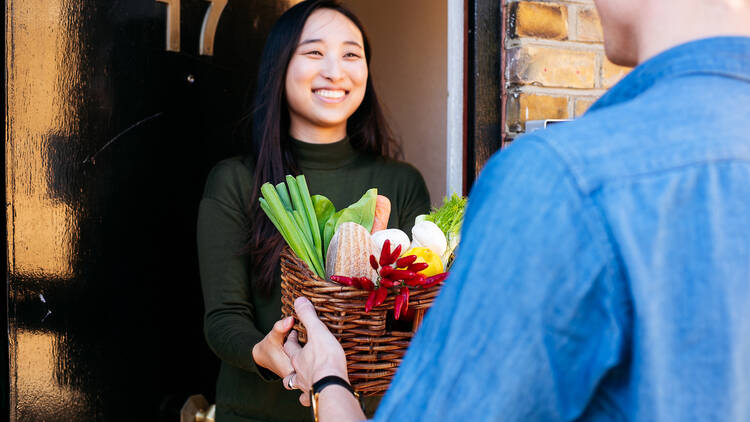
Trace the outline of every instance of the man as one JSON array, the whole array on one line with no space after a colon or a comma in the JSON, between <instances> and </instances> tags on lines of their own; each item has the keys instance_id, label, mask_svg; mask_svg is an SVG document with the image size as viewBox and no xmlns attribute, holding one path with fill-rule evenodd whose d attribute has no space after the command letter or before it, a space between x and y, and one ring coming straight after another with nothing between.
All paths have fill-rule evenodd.
<instances>
[{"instance_id":1,"label":"man","mask_svg":"<svg viewBox=\"0 0 750 422\"><path fill-rule=\"evenodd\" d=\"M410 349L374 420L425 421L549 420L750 421L750 0L597 0L608 58L618 65L640 65L599 100L582 119L521 137L487 164L470 197L459 258ZM309 343L301 349L293 333L285 346L297 373L285 381L306 393L314 382L330 374L346 379L344 353L305 299L297 299L296 309L309 334ZM324 388L318 397L320 421L345 421L363 418L352 395L340 384Z\"/></svg>"}]
</instances>

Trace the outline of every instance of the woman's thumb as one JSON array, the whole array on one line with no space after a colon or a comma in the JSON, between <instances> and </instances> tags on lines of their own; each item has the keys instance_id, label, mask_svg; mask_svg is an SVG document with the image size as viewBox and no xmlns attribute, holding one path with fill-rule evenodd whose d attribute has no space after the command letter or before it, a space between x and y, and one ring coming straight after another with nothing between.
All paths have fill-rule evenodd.
<instances>
[{"instance_id":1,"label":"woman's thumb","mask_svg":"<svg viewBox=\"0 0 750 422\"><path fill-rule=\"evenodd\" d=\"M281 334L285 336L288 331L293 327L294 322L294 318L290 316L280 320L275 323L273 329L275 331L279 334Z\"/></svg>"}]
</instances>

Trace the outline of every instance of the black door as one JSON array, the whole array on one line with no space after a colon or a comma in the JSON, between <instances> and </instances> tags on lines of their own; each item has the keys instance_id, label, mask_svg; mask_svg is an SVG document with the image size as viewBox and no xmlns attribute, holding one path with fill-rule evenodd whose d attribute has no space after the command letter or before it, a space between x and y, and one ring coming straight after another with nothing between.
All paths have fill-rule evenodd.
<instances>
[{"instance_id":1,"label":"black door","mask_svg":"<svg viewBox=\"0 0 750 422\"><path fill-rule=\"evenodd\" d=\"M202 331L202 304L196 259L194 227L204 179L213 162L242 151L240 119L265 36L278 15L289 6L289 1L261 0L6 0L6 135L5 178L6 192L8 365L0 408L13 421L74 421L177 420L179 408L189 394L203 393L212 401L218 361L204 343Z\"/></svg>"}]
</instances>

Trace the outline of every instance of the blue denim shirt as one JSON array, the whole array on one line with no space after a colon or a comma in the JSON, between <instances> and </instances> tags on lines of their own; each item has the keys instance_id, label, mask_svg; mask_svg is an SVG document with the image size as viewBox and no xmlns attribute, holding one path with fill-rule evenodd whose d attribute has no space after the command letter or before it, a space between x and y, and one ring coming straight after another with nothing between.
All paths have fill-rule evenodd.
<instances>
[{"instance_id":1,"label":"blue denim shirt","mask_svg":"<svg viewBox=\"0 0 750 422\"><path fill-rule=\"evenodd\" d=\"M374 420L413 421L750 421L750 37L724 37L696 41L668 50L639 66L603 96L582 119L521 137L487 164L471 193L459 254L450 276L415 339Z\"/></svg>"}]
</instances>

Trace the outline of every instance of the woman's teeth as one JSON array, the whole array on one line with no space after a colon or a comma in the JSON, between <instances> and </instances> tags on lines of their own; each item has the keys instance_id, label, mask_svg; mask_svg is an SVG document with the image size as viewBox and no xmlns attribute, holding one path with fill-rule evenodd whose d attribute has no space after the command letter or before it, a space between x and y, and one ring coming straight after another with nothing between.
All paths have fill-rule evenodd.
<instances>
[{"instance_id":1,"label":"woman's teeth","mask_svg":"<svg viewBox=\"0 0 750 422\"><path fill-rule=\"evenodd\" d=\"M318 95L325 98L334 99L339 99L345 96L345 91L341 90L327 90L321 89L319 90L315 90L314 92Z\"/></svg>"}]
</instances>

